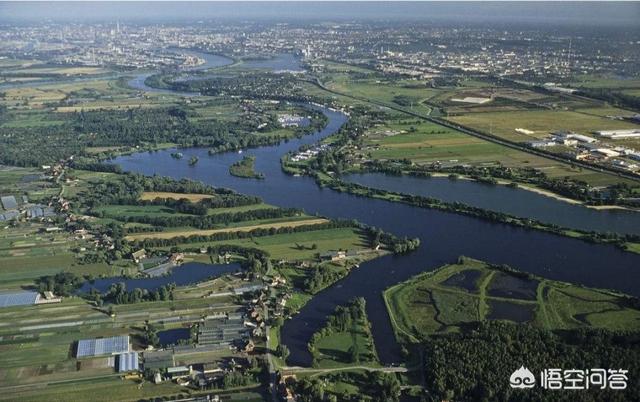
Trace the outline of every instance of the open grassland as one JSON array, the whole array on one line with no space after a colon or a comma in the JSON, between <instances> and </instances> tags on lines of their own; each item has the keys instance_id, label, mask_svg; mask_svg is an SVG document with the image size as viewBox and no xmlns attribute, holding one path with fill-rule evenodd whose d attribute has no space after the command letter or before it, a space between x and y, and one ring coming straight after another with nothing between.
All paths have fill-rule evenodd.
<instances>
[{"instance_id":1,"label":"open grassland","mask_svg":"<svg viewBox=\"0 0 640 402\"><path fill-rule=\"evenodd\" d=\"M569 84L573 87L596 88L604 88L621 89L636 88L640 89L640 79L621 79L617 77L590 75L584 75L575 77L574 80Z\"/></svg>"},{"instance_id":2,"label":"open grassland","mask_svg":"<svg viewBox=\"0 0 640 402\"><path fill-rule=\"evenodd\" d=\"M625 181L613 175L576 168L564 163L537 156L496 144L449 129L430 122L409 121L399 120L389 120L384 125L373 127L367 133L366 150L373 159L409 159L416 164L426 164L438 161L444 164L454 164L491 165L500 164L507 167L519 168L526 167L535 168L543 172L550 177L571 177L577 180L582 180L593 185L603 185Z\"/></svg>"},{"instance_id":3,"label":"open grassland","mask_svg":"<svg viewBox=\"0 0 640 402\"><path fill-rule=\"evenodd\" d=\"M449 120L487 133L491 133L511 141L524 142L543 138L555 131L572 131L584 134L589 134L595 131L602 130L624 129L637 128L633 123L626 122L573 111L547 111L533 110L531 111L475 113L448 117ZM516 132L515 128L522 128L535 132L529 135Z\"/></svg>"},{"instance_id":4,"label":"open grassland","mask_svg":"<svg viewBox=\"0 0 640 402\"><path fill-rule=\"evenodd\" d=\"M272 259L300 260L315 259L316 254L342 249L351 250L369 250L367 239L358 231L352 228L336 228L274 235L251 238L184 244L189 247L201 247L227 245L236 245L251 248L257 248L268 252ZM305 224L309 221L301 221Z\"/></svg>"},{"instance_id":5,"label":"open grassland","mask_svg":"<svg viewBox=\"0 0 640 402\"><path fill-rule=\"evenodd\" d=\"M405 106L414 111L427 114L431 114L431 108L423 103L439 93L438 91L427 87L425 82L405 80L384 81L379 79L355 79L348 74L332 74L329 82L326 84L328 88L343 93L347 93L353 96L384 103L392 104L396 106Z\"/></svg>"},{"instance_id":6,"label":"open grassland","mask_svg":"<svg viewBox=\"0 0 640 402\"><path fill-rule=\"evenodd\" d=\"M4 94L3 103L10 105L18 103L31 107L42 107L45 103L52 102L58 102L77 92L90 92L93 96L100 95L113 94L114 90L120 93L129 92L120 88L116 89L115 81L105 80L90 81L71 83L59 83L47 85L29 86L5 89Z\"/></svg>"},{"instance_id":7,"label":"open grassland","mask_svg":"<svg viewBox=\"0 0 640 402\"><path fill-rule=\"evenodd\" d=\"M38 66L37 65L24 68L10 70L7 74L37 75L60 75L65 76L88 75L102 74L108 72L109 70L103 68L97 67L73 66L75 67L53 66L48 67L44 66Z\"/></svg>"},{"instance_id":8,"label":"open grassland","mask_svg":"<svg viewBox=\"0 0 640 402\"><path fill-rule=\"evenodd\" d=\"M414 112L437 115L441 114L440 108L459 108L460 114L449 116L449 120L517 142L531 141L544 137L557 130L569 130L586 133L602 129L629 128L638 127L629 122L610 119L608 115L623 115L619 109L600 106L599 102L539 93L529 90L489 87L483 82L463 82L461 87L449 87L435 88L420 87L419 81L400 85L393 81L371 79L356 79L348 72L330 72L324 80L329 88L361 98L357 100L334 94L329 95L337 101L353 105L361 103L367 100L392 105L397 95L412 100L409 106L394 104L409 110L413 103ZM607 186L612 184L633 182L614 175L577 168L571 165L508 148L427 122L413 122L416 131L408 131L408 126L397 122L408 119L405 114L378 106L373 106L385 111L388 115L384 125L370 129L367 136L369 157L376 159L409 159L416 163L430 163L435 161L478 165L499 164L510 167L528 167L538 169L551 178L569 177L596 186ZM497 99L487 104L466 107L453 105L449 102L452 97L489 94L496 92ZM515 132L515 128L522 128L534 131L534 135L526 135ZM506 107L512 107L519 110L496 112ZM312 92L324 93L320 89L308 88ZM617 144L634 146L634 141ZM424 111L414 106L421 102ZM563 110L548 110L549 106ZM436 105L433 110L426 103ZM396 134L386 135L385 131Z\"/></svg>"},{"instance_id":9,"label":"open grassland","mask_svg":"<svg viewBox=\"0 0 640 402\"><path fill-rule=\"evenodd\" d=\"M176 398L182 398L188 395L192 397L209 395L216 392L209 390L195 391L191 388L177 385L171 381L159 384L155 384L148 382L141 384L139 380L122 380L120 375L101 376L90 377L84 380L55 382L26 387L6 389L0 396L0 400L13 401L17 400L38 402L99 401L135 401L155 399L159 397ZM236 389L217 392L221 397L229 401L260 402L265 400L265 391L254 385L242 387Z\"/></svg>"},{"instance_id":10,"label":"open grassland","mask_svg":"<svg viewBox=\"0 0 640 402\"><path fill-rule=\"evenodd\" d=\"M316 344L320 354L317 363L317 368L334 368L357 364L371 366L379 366L376 356L372 338L366 327L366 323L358 322L353 331L348 331L333 333L320 339ZM359 362L352 362L350 355L354 348L360 352Z\"/></svg>"},{"instance_id":11,"label":"open grassland","mask_svg":"<svg viewBox=\"0 0 640 402\"><path fill-rule=\"evenodd\" d=\"M256 229L275 229L285 227L294 227L324 223L328 222L328 220L320 218L312 218L304 220L289 221L274 223L258 224L247 226L240 226L222 229L202 230L178 230L170 232L149 233L129 235L124 238L130 241L141 240L146 238L151 239L155 238L162 239L168 239L176 237L203 236L207 236L219 233L234 232L249 232Z\"/></svg>"},{"instance_id":12,"label":"open grassland","mask_svg":"<svg viewBox=\"0 0 640 402\"><path fill-rule=\"evenodd\" d=\"M602 106L598 107L593 107L579 108L574 110L575 112L585 114L604 117L612 116L619 117L631 117L637 114L632 111L622 109L610 106Z\"/></svg>"},{"instance_id":13,"label":"open grassland","mask_svg":"<svg viewBox=\"0 0 640 402\"><path fill-rule=\"evenodd\" d=\"M441 332L458 331L467 324L487 320L499 319L517 322L527 322L549 330L591 327L619 330L640 330L640 310L633 307L628 297L604 291L549 280L521 273L499 270L479 261L464 259L458 264L445 266L435 271L422 274L386 290L384 296L396 333L400 339L414 340L426 335Z\"/></svg>"}]
</instances>

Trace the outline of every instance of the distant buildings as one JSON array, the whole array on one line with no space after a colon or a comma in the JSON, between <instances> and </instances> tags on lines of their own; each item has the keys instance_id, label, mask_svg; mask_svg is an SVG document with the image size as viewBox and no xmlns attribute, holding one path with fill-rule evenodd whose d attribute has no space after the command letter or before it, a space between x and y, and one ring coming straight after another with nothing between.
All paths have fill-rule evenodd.
<instances>
[{"instance_id":1,"label":"distant buildings","mask_svg":"<svg viewBox=\"0 0 640 402\"><path fill-rule=\"evenodd\" d=\"M595 133L602 137L613 139L621 139L636 138L640 138L640 129L624 129L620 130L608 130L596 131Z\"/></svg>"},{"instance_id":2,"label":"distant buildings","mask_svg":"<svg viewBox=\"0 0 640 402\"><path fill-rule=\"evenodd\" d=\"M451 100L452 102L465 103L478 104L482 104L490 102L493 98L477 97L466 97L462 98L452 98Z\"/></svg>"}]
</instances>

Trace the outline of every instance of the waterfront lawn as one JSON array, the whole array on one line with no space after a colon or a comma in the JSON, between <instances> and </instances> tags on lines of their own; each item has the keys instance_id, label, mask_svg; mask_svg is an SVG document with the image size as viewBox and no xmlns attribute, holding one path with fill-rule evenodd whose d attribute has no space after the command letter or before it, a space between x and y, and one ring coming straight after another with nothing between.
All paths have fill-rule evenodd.
<instances>
[{"instance_id":1,"label":"waterfront lawn","mask_svg":"<svg viewBox=\"0 0 640 402\"><path fill-rule=\"evenodd\" d=\"M378 366L377 359L374 351L372 338L365 331L360 322L359 329L355 332L340 332L329 335L322 338L317 342L317 347L320 353L317 366L319 368L330 368L341 367L345 365L357 365ZM359 361L351 361L351 353L355 347L359 352Z\"/></svg>"},{"instance_id":2,"label":"waterfront lawn","mask_svg":"<svg viewBox=\"0 0 640 402\"><path fill-rule=\"evenodd\" d=\"M314 367L321 368L330 368L343 367L347 365L379 367L379 363L375 349L372 335L370 329L370 325L366 313L361 317L354 321L344 330L340 330L328 321L327 325L321 332L314 335L315 340L314 347L317 352Z\"/></svg>"}]
</instances>

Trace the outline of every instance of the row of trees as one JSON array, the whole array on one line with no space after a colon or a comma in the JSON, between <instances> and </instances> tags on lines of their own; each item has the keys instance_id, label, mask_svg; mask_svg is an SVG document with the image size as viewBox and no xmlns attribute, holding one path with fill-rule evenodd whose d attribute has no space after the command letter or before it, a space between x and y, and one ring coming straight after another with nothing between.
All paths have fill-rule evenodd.
<instances>
[{"instance_id":1,"label":"row of trees","mask_svg":"<svg viewBox=\"0 0 640 402\"><path fill-rule=\"evenodd\" d=\"M85 280L85 279L73 273L67 272L61 272L54 275L44 276L37 279L36 284L39 292L50 291L57 295L68 296L74 293L77 289L81 287Z\"/></svg>"},{"instance_id":2,"label":"row of trees","mask_svg":"<svg viewBox=\"0 0 640 402\"><path fill-rule=\"evenodd\" d=\"M247 232L237 231L233 231L217 233L210 235L195 235L187 237L181 236L168 239L146 239L131 243L137 248L152 248L172 246L188 243L201 243L258 237L271 236L278 234L283 234L304 232L345 227L352 227L352 221L341 221L339 220L322 223L303 225L292 227L268 228L258 228Z\"/></svg>"},{"instance_id":3,"label":"row of trees","mask_svg":"<svg viewBox=\"0 0 640 402\"><path fill-rule=\"evenodd\" d=\"M108 290L103 296L96 292L92 288L91 293L93 298L100 304L102 304L101 299L106 302L109 302L115 304L130 304L148 301L165 301L173 299L173 292L175 288L175 284L169 284L161 286L152 291L145 289L136 288L131 291L127 291L125 282L118 282L111 285Z\"/></svg>"},{"instance_id":4,"label":"row of trees","mask_svg":"<svg viewBox=\"0 0 640 402\"><path fill-rule=\"evenodd\" d=\"M254 220L273 219L300 215L303 211L293 208L282 209L276 208L266 208L239 212L221 213L201 216L179 215L129 215L96 213L97 216L107 216L121 221L127 223L132 222L146 224L161 227L180 227L187 226L202 229L210 229L218 226L222 224L227 225L233 222L238 222Z\"/></svg>"}]
</instances>

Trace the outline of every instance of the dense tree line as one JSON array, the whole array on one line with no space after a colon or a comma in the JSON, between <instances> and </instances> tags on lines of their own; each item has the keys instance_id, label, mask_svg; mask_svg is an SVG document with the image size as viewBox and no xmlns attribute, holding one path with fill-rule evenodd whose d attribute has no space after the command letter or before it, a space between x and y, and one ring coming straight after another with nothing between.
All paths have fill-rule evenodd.
<instances>
[{"instance_id":1,"label":"dense tree line","mask_svg":"<svg viewBox=\"0 0 640 402\"><path fill-rule=\"evenodd\" d=\"M157 289L151 291L146 289L135 288L131 291L127 291L126 286L124 282L119 282L117 283L113 283L102 297L102 301L117 304L126 304L137 303L147 301L164 301L173 299L173 292L175 288L175 284L170 284L158 287Z\"/></svg>"},{"instance_id":2,"label":"dense tree line","mask_svg":"<svg viewBox=\"0 0 640 402\"><path fill-rule=\"evenodd\" d=\"M231 190L213 187L204 183L186 179L176 180L168 177L156 176L145 176L138 174L126 173L118 176L117 180L109 179L103 179L92 181L90 188L80 193L74 201L85 207L95 207L112 204L125 205L147 205L151 204L160 205L181 205L181 208L187 208L185 201L166 199L160 199L148 201L143 201L139 199L144 191L157 192L187 193L213 195L214 197L201 200L202 208L212 208L241 206L255 204L261 202L260 198L238 194Z\"/></svg>"},{"instance_id":3,"label":"dense tree line","mask_svg":"<svg viewBox=\"0 0 640 402\"><path fill-rule=\"evenodd\" d=\"M424 361L427 385L433 400L479 401L508 400L539 401L574 401L576 397L583 401L617 401L630 400L640 394L640 384L632 375L640 370L640 337L638 333L617 332L589 329L553 332L528 325L518 325L497 321L480 323L474 330L461 333L435 336L424 343ZM602 390L597 386L583 391L546 390L540 387L540 371L550 368L575 369L629 369L628 389L624 391L606 389ZM521 366L525 366L535 375L538 385L534 388L523 390L509 388L509 376Z\"/></svg>"},{"instance_id":4,"label":"dense tree line","mask_svg":"<svg viewBox=\"0 0 640 402\"><path fill-rule=\"evenodd\" d=\"M236 76L224 76L208 77L201 80L175 81L171 81L169 85L172 89L180 91L199 92L204 95L213 96L239 96L244 98L257 99L276 99L294 101L308 101L311 99L302 91L302 87L298 81L293 75L285 74L277 74L261 72L259 73L247 73Z\"/></svg>"},{"instance_id":5,"label":"dense tree line","mask_svg":"<svg viewBox=\"0 0 640 402\"><path fill-rule=\"evenodd\" d=\"M270 208L266 209L260 209L238 212L191 216L187 215L162 216L146 215L114 215L112 217L126 223L131 222L149 224L159 227L179 227L186 226L201 229L211 229L217 227L222 224L227 225L233 222L237 222L254 220L271 219L295 216L301 214L301 210L293 208L282 209L276 208Z\"/></svg>"},{"instance_id":6,"label":"dense tree line","mask_svg":"<svg viewBox=\"0 0 640 402\"><path fill-rule=\"evenodd\" d=\"M622 91L609 88L581 88L576 94L602 100L615 106L618 106L624 108L629 108L640 112L640 97L626 94Z\"/></svg>"},{"instance_id":7,"label":"dense tree line","mask_svg":"<svg viewBox=\"0 0 640 402\"><path fill-rule=\"evenodd\" d=\"M302 289L307 292L314 294L342 278L348 273L347 270L341 270L325 264L321 264L310 270L310 274L306 277L302 283Z\"/></svg>"},{"instance_id":8,"label":"dense tree line","mask_svg":"<svg viewBox=\"0 0 640 402\"><path fill-rule=\"evenodd\" d=\"M50 291L57 295L68 296L74 293L77 289L81 287L85 280L81 277L75 274L68 272L61 272L54 275L45 276L41 277L36 280L36 285L39 292Z\"/></svg>"},{"instance_id":9,"label":"dense tree line","mask_svg":"<svg viewBox=\"0 0 640 402\"><path fill-rule=\"evenodd\" d=\"M189 243L201 243L258 237L271 236L278 234L296 233L319 230L347 227L352 227L352 221L329 221L331 222L304 225L293 227L267 228L260 228L249 231L233 231L217 233L210 235L195 235L186 237L182 236L165 239L146 239L134 242L131 244L138 248L152 248L172 246Z\"/></svg>"}]
</instances>

